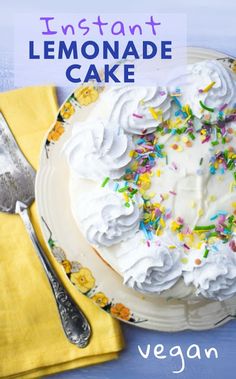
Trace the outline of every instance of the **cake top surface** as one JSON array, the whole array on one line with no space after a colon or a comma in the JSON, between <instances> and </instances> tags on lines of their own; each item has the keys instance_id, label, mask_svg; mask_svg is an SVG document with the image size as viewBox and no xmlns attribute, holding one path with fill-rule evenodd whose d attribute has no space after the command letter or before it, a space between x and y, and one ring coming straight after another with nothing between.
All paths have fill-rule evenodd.
<instances>
[{"instance_id":1,"label":"cake top surface","mask_svg":"<svg viewBox=\"0 0 236 379\"><path fill-rule=\"evenodd\" d=\"M81 190L73 204L73 213L88 241L97 247L107 247L112 255L115 250L119 268L127 285L145 292L160 292L171 287L183 276L186 284L192 283L203 296L223 300L236 292L236 252L235 231L236 197L235 193L236 173L235 129L236 121L236 89L235 80L229 71L218 61L204 61L187 67L186 74L178 77L178 71L172 73L172 78L167 87L133 87L124 85L109 88L101 94L100 100L88 120L78 127L74 127L71 139L66 147L69 164L75 177L87 184L80 187L90 190Z\"/></svg>"}]
</instances>

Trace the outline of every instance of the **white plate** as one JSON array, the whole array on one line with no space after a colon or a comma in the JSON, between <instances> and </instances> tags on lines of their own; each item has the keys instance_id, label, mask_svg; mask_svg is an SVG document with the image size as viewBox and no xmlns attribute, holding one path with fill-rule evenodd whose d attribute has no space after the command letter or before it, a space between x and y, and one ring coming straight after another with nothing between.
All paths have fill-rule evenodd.
<instances>
[{"instance_id":1,"label":"white plate","mask_svg":"<svg viewBox=\"0 0 236 379\"><path fill-rule=\"evenodd\" d=\"M146 297L122 285L122 278L99 258L80 233L72 216L69 199L69 172L63 151L64 144L71 135L70 126L75 120L82 121L87 117L93 107L94 103L81 105L82 102L92 101L97 89L86 92L86 87L80 87L80 105L76 98L75 94L78 89L68 98L61 108L57 120L57 126L53 125L44 144L41 154L40 163L36 184L36 198L43 234L56 260L62 264L69 280L76 283L76 287L87 296L91 298L106 311L125 321L142 327L164 331L177 331L187 329L200 330L212 328L224 323L236 316L236 298L221 302L213 302L202 300L189 302L177 300L168 300L158 297ZM226 64L233 67L234 59L216 51L197 48L189 48L187 52L188 63L192 63L206 59L220 59Z\"/></svg>"}]
</instances>

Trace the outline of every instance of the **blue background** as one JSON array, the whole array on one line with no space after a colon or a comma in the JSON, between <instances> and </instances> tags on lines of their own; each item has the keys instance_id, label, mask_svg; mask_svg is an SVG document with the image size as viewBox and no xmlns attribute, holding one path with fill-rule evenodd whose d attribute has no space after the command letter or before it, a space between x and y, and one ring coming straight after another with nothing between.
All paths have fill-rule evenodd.
<instances>
[{"instance_id":1,"label":"blue background","mask_svg":"<svg viewBox=\"0 0 236 379\"><path fill-rule=\"evenodd\" d=\"M206 332L193 332L189 331L178 333L163 333L145 330L126 325L122 325L127 347L121 354L118 360L95 366L56 375L52 378L65 379L79 378L84 379L117 379L122 377L126 379L157 378L166 379L178 377L185 379L219 379L223 377L227 379L234 379L236 375L236 334L235 321L231 322L217 329ZM42 0L38 3L31 1L4 1L0 0L0 91L12 89L14 85L13 80L13 14L17 12L29 13L38 12L42 15L46 15L63 12L92 12L96 13L135 12L155 13L162 12L170 13L179 12L187 14L187 42L189 46L197 46L216 49L229 54L236 56L236 28L235 24L236 12L236 0L197 0L179 0L175 1L165 0L160 1L156 0L135 1L119 0L116 4L114 1L92 0L81 1L77 0L62 1ZM168 357L163 360L156 359L150 352L150 359L143 359L138 352L138 344L144 349L147 344L151 344L151 353L156 344L163 344L165 348L164 354ZM184 355L186 366L184 372L177 374L171 372L180 369L181 362L179 357L169 357L169 349L176 345L180 345ZM200 345L203 359L186 359L186 349L193 343ZM217 348L219 355L219 359L206 359L203 349L211 346ZM58 88L59 102L61 103L70 92L71 88Z\"/></svg>"}]
</instances>

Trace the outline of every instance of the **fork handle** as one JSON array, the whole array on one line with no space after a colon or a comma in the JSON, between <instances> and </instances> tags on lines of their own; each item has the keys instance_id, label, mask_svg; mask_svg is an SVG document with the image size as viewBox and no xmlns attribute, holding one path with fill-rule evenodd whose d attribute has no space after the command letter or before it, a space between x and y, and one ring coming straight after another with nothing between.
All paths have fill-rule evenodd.
<instances>
[{"instance_id":1,"label":"fork handle","mask_svg":"<svg viewBox=\"0 0 236 379\"><path fill-rule=\"evenodd\" d=\"M42 263L53 292L57 306L64 332L70 342L81 348L87 347L91 333L91 330L88 321L78 306L77 306L63 286L55 272L42 247L37 237L30 219L27 206L25 204L18 201L16 205L16 211L21 217L33 244L39 258Z\"/></svg>"}]
</instances>

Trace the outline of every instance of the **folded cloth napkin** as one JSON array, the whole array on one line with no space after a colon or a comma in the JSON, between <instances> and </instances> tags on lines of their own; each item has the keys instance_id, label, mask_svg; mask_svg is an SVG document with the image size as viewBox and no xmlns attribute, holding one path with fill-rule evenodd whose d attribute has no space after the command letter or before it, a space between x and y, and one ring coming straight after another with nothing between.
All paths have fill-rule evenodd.
<instances>
[{"instance_id":1,"label":"folded cloth napkin","mask_svg":"<svg viewBox=\"0 0 236 379\"><path fill-rule=\"evenodd\" d=\"M48 281L19 216L4 214L0 213L0 378L36 378L67 370L110 360L118 357L118 352L123 348L123 340L118 322L112 318L75 289L69 282L61 271L62 280L69 290L72 297L77 300L92 325L93 332L90 344L84 349L80 349L70 343L64 335L57 310ZM57 102L54 88L49 86L26 88L0 94L0 109L4 115L20 147L31 164L37 169L40 149L45 133L54 120L57 112ZM34 226L41 242L46 250L40 230L35 210L35 204L31 210Z\"/></svg>"}]
</instances>

